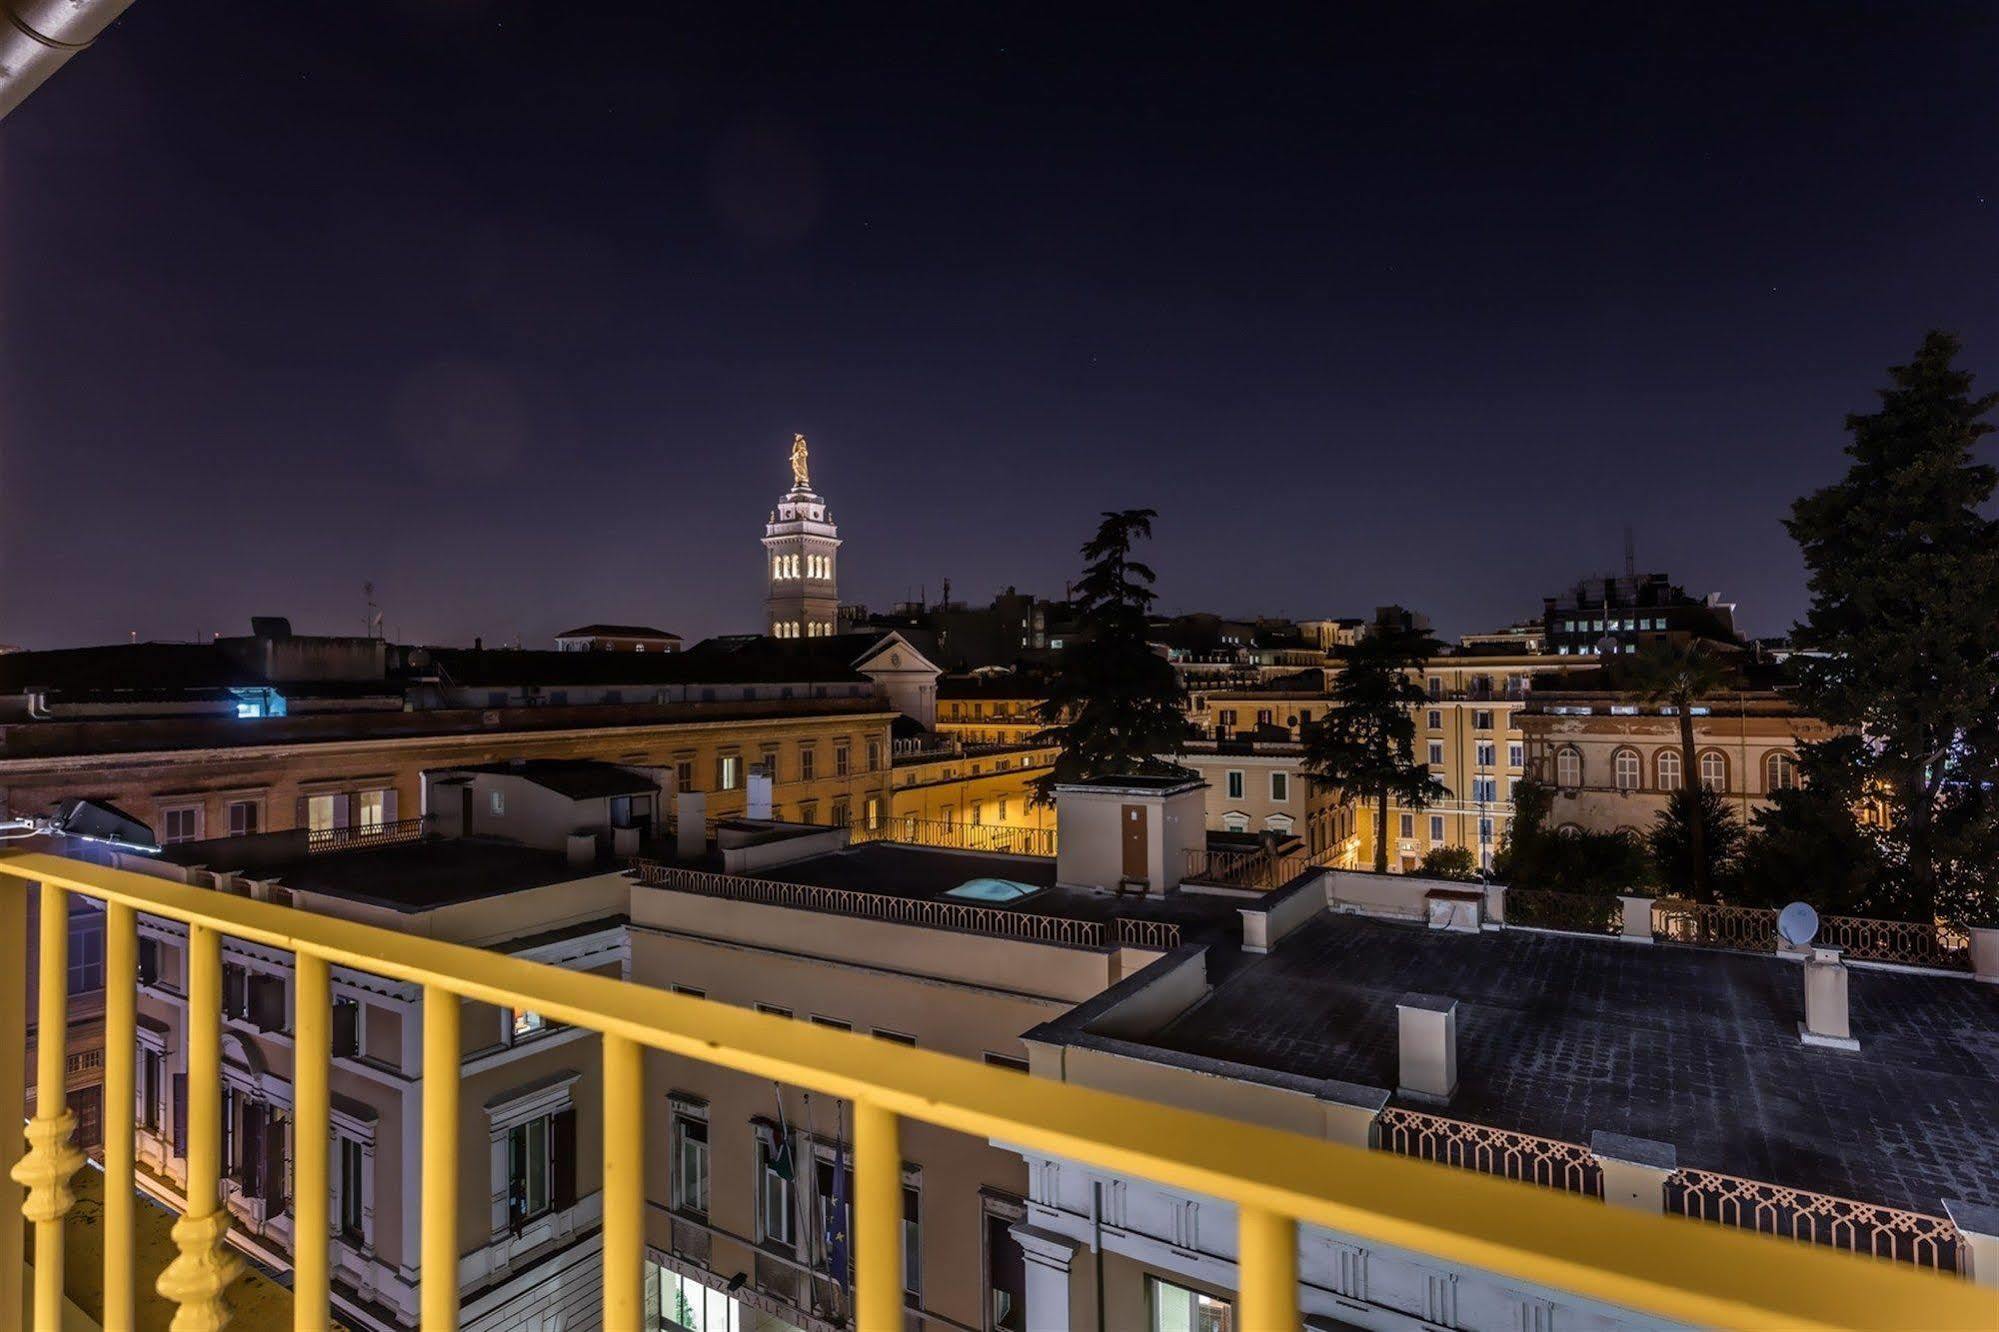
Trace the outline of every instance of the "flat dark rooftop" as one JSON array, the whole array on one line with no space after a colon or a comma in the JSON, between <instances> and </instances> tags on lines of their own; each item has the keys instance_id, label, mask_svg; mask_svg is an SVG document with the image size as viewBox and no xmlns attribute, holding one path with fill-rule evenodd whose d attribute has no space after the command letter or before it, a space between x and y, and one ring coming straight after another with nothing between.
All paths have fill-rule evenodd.
<instances>
[{"instance_id":1,"label":"flat dark rooftop","mask_svg":"<svg viewBox=\"0 0 1999 1332\"><path fill-rule=\"evenodd\" d=\"M1120 897L1109 891L1056 886L1055 859L1047 857L994 855L875 842L749 873L746 877L906 898L935 898L971 879L987 877L1027 883L1044 890L1002 910L1083 920L1134 918L1179 923L1190 936L1212 930L1218 933L1238 921L1239 899L1179 893L1165 899Z\"/></svg>"},{"instance_id":2,"label":"flat dark rooftop","mask_svg":"<svg viewBox=\"0 0 1999 1332\"><path fill-rule=\"evenodd\" d=\"M516 777L573 800L656 792L658 781L625 770L613 764L592 760L537 759L475 765L458 768L452 771Z\"/></svg>"},{"instance_id":3,"label":"flat dark rooftop","mask_svg":"<svg viewBox=\"0 0 1999 1332\"><path fill-rule=\"evenodd\" d=\"M331 850L279 859L266 855L232 861L230 842L251 842L259 839L220 839L168 848L172 861L218 870L239 870L255 878L275 881L282 887L416 912L547 885L570 882L616 869L610 861L596 867L570 865L565 854L480 837L429 838L365 850Z\"/></svg>"},{"instance_id":4,"label":"flat dark rooftop","mask_svg":"<svg viewBox=\"0 0 1999 1332\"><path fill-rule=\"evenodd\" d=\"M1940 1215L1945 1196L1999 1206L1999 986L1855 966L1848 973L1856 1053L1802 1046L1803 980L1797 963L1743 954L1579 939L1519 930L1466 935L1328 913L1297 930L1270 954L1238 966L1207 999L1143 1042L1154 1047L1310 1077L1391 1089L1397 1085L1397 999L1411 990L1458 999L1459 1090L1447 1108L1407 1104L1469 1121L1580 1143L1601 1130L1672 1143L1683 1165Z\"/></svg>"}]
</instances>

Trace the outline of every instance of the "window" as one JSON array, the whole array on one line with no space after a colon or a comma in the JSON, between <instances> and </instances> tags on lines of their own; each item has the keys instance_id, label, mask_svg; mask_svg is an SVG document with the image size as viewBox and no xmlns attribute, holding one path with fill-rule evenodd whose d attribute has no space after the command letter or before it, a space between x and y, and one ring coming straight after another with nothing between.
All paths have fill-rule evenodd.
<instances>
[{"instance_id":1,"label":"window","mask_svg":"<svg viewBox=\"0 0 1999 1332\"><path fill-rule=\"evenodd\" d=\"M850 747L844 743L835 746L833 751L834 759L834 776L839 777L847 777L850 772Z\"/></svg>"},{"instance_id":2,"label":"window","mask_svg":"<svg viewBox=\"0 0 1999 1332\"><path fill-rule=\"evenodd\" d=\"M103 913L93 910L72 911L69 926L67 980L69 994L72 998L104 988L104 967L105 925Z\"/></svg>"},{"instance_id":3,"label":"window","mask_svg":"<svg viewBox=\"0 0 1999 1332\"><path fill-rule=\"evenodd\" d=\"M880 761L880 742L876 740L870 740L867 745L867 769L871 772L879 769Z\"/></svg>"},{"instance_id":4,"label":"window","mask_svg":"<svg viewBox=\"0 0 1999 1332\"><path fill-rule=\"evenodd\" d=\"M810 1019L812 1024L819 1026L841 1031L852 1031L852 1024L848 1022L827 1016L815 1014Z\"/></svg>"},{"instance_id":5,"label":"window","mask_svg":"<svg viewBox=\"0 0 1999 1332\"><path fill-rule=\"evenodd\" d=\"M1565 747L1556 754L1556 773L1557 785L1564 788L1573 789L1581 786L1582 776L1582 760L1580 752L1572 747Z\"/></svg>"},{"instance_id":6,"label":"window","mask_svg":"<svg viewBox=\"0 0 1999 1332\"><path fill-rule=\"evenodd\" d=\"M1233 709L1221 709L1218 713L1218 724L1224 728L1234 729L1237 723L1237 712Z\"/></svg>"},{"instance_id":7,"label":"window","mask_svg":"<svg viewBox=\"0 0 1999 1332\"><path fill-rule=\"evenodd\" d=\"M881 826L881 807L879 798L871 796L864 801L865 819L865 825L868 831L878 831Z\"/></svg>"},{"instance_id":8,"label":"window","mask_svg":"<svg viewBox=\"0 0 1999 1332\"><path fill-rule=\"evenodd\" d=\"M1514 768L1524 767L1524 742L1509 742L1508 751L1508 766Z\"/></svg>"},{"instance_id":9,"label":"window","mask_svg":"<svg viewBox=\"0 0 1999 1332\"><path fill-rule=\"evenodd\" d=\"M358 1244L363 1242L364 1222L364 1166L365 1158L363 1144L351 1138L339 1137L337 1163L338 1211L336 1223L341 1236L351 1242Z\"/></svg>"},{"instance_id":10,"label":"window","mask_svg":"<svg viewBox=\"0 0 1999 1332\"><path fill-rule=\"evenodd\" d=\"M799 780L804 781L810 781L816 778L816 751L810 747L801 747L799 754Z\"/></svg>"},{"instance_id":11,"label":"window","mask_svg":"<svg viewBox=\"0 0 1999 1332\"><path fill-rule=\"evenodd\" d=\"M793 1179L792 1155L788 1144L778 1143L775 1129L760 1129L757 1151L757 1176L758 1180L757 1213L760 1241L789 1248L794 1244Z\"/></svg>"},{"instance_id":12,"label":"window","mask_svg":"<svg viewBox=\"0 0 1999 1332\"><path fill-rule=\"evenodd\" d=\"M1429 741L1428 746L1428 764L1433 767L1441 767L1444 762L1444 744L1439 741Z\"/></svg>"},{"instance_id":13,"label":"window","mask_svg":"<svg viewBox=\"0 0 1999 1332\"><path fill-rule=\"evenodd\" d=\"M895 1044L913 1047L918 1043L913 1035L897 1032L889 1029L875 1028L871 1034L877 1038Z\"/></svg>"},{"instance_id":14,"label":"window","mask_svg":"<svg viewBox=\"0 0 1999 1332\"><path fill-rule=\"evenodd\" d=\"M140 1048L136 1076L138 1099L137 1118L139 1127L157 1135L164 1129L166 1121L166 1070L164 1053L159 1050Z\"/></svg>"},{"instance_id":15,"label":"window","mask_svg":"<svg viewBox=\"0 0 1999 1332\"><path fill-rule=\"evenodd\" d=\"M1489 776L1478 776L1473 779L1473 801L1478 804L1490 804L1496 800L1496 779Z\"/></svg>"},{"instance_id":16,"label":"window","mask_svg":"<svg viewBox=\"0 0 1999 1332\"><path fill-rule=\"evenodd\" d=\"M1475 766L1483 768L1495 766L1496 758L1496 747L1493 741L1477 741L1475 747Z\"/></svg>"},{"instance_id":17,"label":"window","mask_svg":"<svg viewBox=\"0 0 1999 1332\"><path fill-rule=\"evenodd\" d=\"M1228 799L1243 799L1245 787L1244 773L1239 770L1231 770L1226 773L1226 790Z\"/></svg>"},{"instance_id":18,"label":"window","mask_svg":"<svg viewBox=\"0 0 1999 1332\"><path fill-rule=\"evenodd\" d=\"M161 980L162 961L161 940L143 935L137 940L137 966L139 983L145 985L158 985Z\"/></svg>"},{"instance_id":19,"label":"window","mask_svg":"<svg viewBox=\"0 0 1999 1332\"><path fill-rule=\"evenodd\" d=\"M1656 770L1658 789L1669 792L1681 789L1683 781L1682 760L1678 751L1663 748L1657 755Z\"/></svg>"},{"instance_id":20,"label":"window","mask_svg":"<svg viewBox=\"0 0 1999 1332\"><path fill-rule=\"evenodd\" d=\"M663 1267L653 1268L648 1264L648 1271L656 1271L658 1280L657 1297L663 1328L683 1330L687 1332L742 1332L742 1303L722 1290L712 1288L692 1277L682 1275Z\"/></svg>"},{"instance_id":21,"label":"window","mask_svg":"<svg viewBox=\"0 0 1999 1332\"><path fill-rule=\"evenodd\" d=\"M493 816L504 816L506 811L505 792L498 788L491 790L489 798L489 810Z\"/></svg>"},{"instance_id":22,"label":"window","mask_svg":"<svg viewBox=\"0 0 1999 1332\"><path fill-rule=\"evenodd\" d=\"M1431 815L1429 819L1429 835L1431 843L1440 844L1445 841L1445 818L1440 815Z\"/></svg>"},{"instance_id":23,"label":"window","mask_svg":"<svg viewBox=\"0 0 1999 1332\"><path fill-rule=\"evenodd\" d=\"M1234 1332L1233 1307L1228 1301L1175 1285L1149 1275L1146 1280L1150 1332Z\"/></svg>"},{"instance_id":24,"label":"window","mask_svg":"<svg viewBox=\"0 0 1999 1332\"><path fill-rule=\"evenodd\" d=\"M1029 1062L1025 1059L988 1051L983 1053L983 1062L989 1066L1024 1073L1029 1072Z\"/></svg>"},{"instance_id":25,"label":"window","mask_svg":"<svg viewBox=\"0 0 1999 1332\"><path fill-rule=\"evenodd\" d=\"M1223 815L1224 830L1231 832L1243 832L1248 830L1249 824L1249 819L1247 815L1238 811L1231 811Z\"/></svg>"},{"instance_id":26,"label":"window","mask_svg":"<svg viewBox=\"0 0 1999 1332\"><path fill-rule=\"evenodd\" d=\"M1443 727L1441 710L1430 709L1427 715L1427 725L1429 730L1441 730Z\"/></svg>"},{"instance_id":27,"label":"window","mask_svg":"<svg viewBox=\"0 0 1999 1332\"><path fill-rule=\"evenodd\" d=\"M1619 748L1613 758L1615 788L1621 791L1637 790L1641 784L1642 765L1637 751L1629 748Z\"/></svg>"},{"instance_id":28,"label":"window","mask_svg":"<svg viewBox=\"0 0 1999 1332\"><path fill-rule=\"evenodd\" d=\"M260 811L258 802L251 800L238 800L230 802L228 806L229 826L229 835L233 837L253 835L259 831Z\"/></svg>"},{"instance_id":29,"label":"window","mask_svg":"<svg viewBox=\"0 0 1999 1332\"><path fill-rule=\"evenodd\" d=\"M675 762L675 792L691 792L695 790L694 781L694 765L692 760L682 759Z\"/></svg>"},{"instance_id":30,"label":"window","mask_svg":"<svg viewBox=\"0 0 1999 1332\"><path fill-rule=\"evenodd\" d=\"M741 780L741 755L718 755L716 762L716 788L721 791L731 791L737 789Z\"/></svg>"},{"instance_id":31,"label":"window","mask_svg":"<svg viewBox=\"0 0 1999 1332\"><path fill-rule=\"evenodd\" d=\"M354 821L360 830L364 832L379 830L384 825L386 808L385 791L371 790L358 793L355 803Z\"/></svg>"},{"instance_id":32,"label":"window","mask_svg":"<svg viewBox=\"0 0 1999 1332\"><path fill-rule=\"evenodd\" d=\"M1726 756L1721 751L1711 750L1699 756L1700 784L1710 790L1726 791L1728 779L1727 762Z\"/></svg>"},{"instance_id":33,"label":"window","mask_svg":"<svg viewBox=\"0 0 1999 1332\"><path fill-rule=\"evenodd\" d=\"M918 1189L905 1186L902 1191L903 1197L902 1251L905 1291L913 1295L921 1291L920 1271L921 1261L920 1197Z\"/></svg>"},{"instance_id":34,"label":"window","mask_svg":"<svg viewBox=\"0 0 1999 1332\"><path fill-rule=\"evenodd\" d=\"M765 1003L757 1003L753 1006L758 1013L776 1017L789 1018L793 1016L792 1012L789 1008Z\"/></svg>"},{"instance_id":35,"label":"window","mask_svg":"<svg viewBox=\"0 0 1999 1332\"><path fill-rule=\"evenodd\" d=\"M1001 796L997 802L996 816L998 821L1003 824L1007 822L1009 815L1009 799Z\"/></svg>"},{"instance_id":36,"label":"window","mask_svg":"<svg viewBox=\"0 0 1999 1332\"><path fill-rule=\"evenodd\" d=\"M1403 838L1414 838L1414 814L1404 812L1399 817L1399 836Z\"/></svg>"},{"instance_id":37,"label":"window","mask_svg":"<svg viewBox=\"0 0 1999 1332\"><path fill-rule=\"evenodd\" d=\"M1493 726L1493 714L1491 710L1473 710L1473 729L1478 730L1491 730Z\"/></svg>"},{"instance_id":38,"label":"window","mask_svg":"<svg viewBox=\"0 0 1999 1332\"><path fill-rule=\"evenodd\" d=\"M1799 782L1799 766L1795 757L1788 753L1779 751L1771 753L1766 760L1766 789L1771 792L1797 789Z\"/></svg>"},{"instance_id":39,"label":"window","mask_svg":"<svg viewBox=\"0 0 1999 1332\"><path fill-rule=\"evenodd\" d=\"M975 801L970 804L968 819L970 825L975 827L983 825L983 802Z\"/></svg>"},{"instance_id":40,"label":"window","mask_svg":"<svg viewBox=\"0 0 1999 1332\"><path fill-rule=\"evenodd\" d=\"M517 1042L532 1037L546 1030L546 1022L542 1015L531 1010L517 1009L512 1011L511 1024L512 1039Z\"/></svg>"},{"instance_id":41,"label":"window","mask_svg":"<svg viewBox=\"0 0 1999 1332\"><path fill-rule=\"evenodd\" d=\"M544 1115L514 1126L508 1131L509 1219L514 1228L551 1210L553 1203L552 1116Z\"/></svg>"},{"instance_id":42,"label":"window","mask_svg":"<svg viewBox=\"0 0 1999 1332\"><path fill-rule=\"evenodd\" d=\"M1273 714L1271 709L1259 709L1256 714L1257 724L1259 727L1271 725L1273 721Z\"/></svg>"},{"instance_id":43,"label":"window","mask_svg":"<svg viewBox=\"0 0 1999 1332\"><path fill-rule=\"evenodd\" d=\"M1442 697L1444 681L1441 676L1431 675L1427 681L1429 698L1438 699Z\"/></svg>"},{"instance_id":44,"label":"window","mask_svg":"<svg viewBox=\"0 0 1999 1332\"><path fill-rule=\"evenodd\" d=\"M360 1005L357 1000L345 997L336 997L332 1004L332 1019L331 1054L341 1057L357 1057L359 1050Z\"/></svg>"},{"instance_id":45,"label":"window","mask_svg":"<svg viewBox=\"0 0 1999 1332\"><path fill-rule=\"evenodd\" d=\"M705 1119L677 1113L673 1118L672 1193L674 1206L680 1210L706 1215L709 1209L709 1154L708 1125Z\"/></svg>"},{"instance_id":46,"label":"window","mask_svg":"<svg viewBox=\"0 0 1999 1332\"><path fill-rule=\"evenodd\" d=\"M1270 775L1270 799L1274 802L1280 803L1287 802L1289 798L1289 773L1273 771Z\"/></svg>"},{"instance_id":47,"label":"window","mask_svg":"<svg viewBox=\"0 0 1999 1332\"><path fill-rule=\"evenodd\" d=\"M198 805L162 810L162 828L161 841L167 844L200 840L202 833L202 810Z\"/></svg>"}]
</instances>

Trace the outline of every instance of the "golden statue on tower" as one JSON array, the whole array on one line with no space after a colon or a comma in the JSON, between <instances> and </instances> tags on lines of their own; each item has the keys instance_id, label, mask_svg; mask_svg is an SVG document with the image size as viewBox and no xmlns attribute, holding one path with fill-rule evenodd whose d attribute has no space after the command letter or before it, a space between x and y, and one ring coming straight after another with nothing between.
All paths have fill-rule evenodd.
<instances>
[{"instance_id":1,"label":"golden statue on tower","mask_svg":"<svg viewBox=\"0 0 1999 1332\"><path fill-rule=\"evenodd\" d=\"M810 490L808 465L809 455L806 437L801 433L795 433L790 454L790 463L796 490Z\"/></svg>"}]
</instances>

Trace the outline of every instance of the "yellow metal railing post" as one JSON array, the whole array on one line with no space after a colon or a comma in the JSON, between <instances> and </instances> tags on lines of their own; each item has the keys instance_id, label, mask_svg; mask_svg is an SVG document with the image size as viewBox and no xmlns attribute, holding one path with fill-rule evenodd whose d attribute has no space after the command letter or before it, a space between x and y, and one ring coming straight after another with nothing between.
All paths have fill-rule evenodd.
<instances>
[{"instance_id":1,"label":"yellow metal railing post","mask_svg":"<svg viewBox=\"0 0 1999 1332\"><path fill-rule=\"evenodd\" d=\"M225 1290L242 1268L242 1262L224 1246L230 1218L220 1199L221 1145L221 1084L220 1029L222 1005L221 936L211 925L189 924L187 942L187 996L185 1042L187 1057L186 1155L185 1212L170 1232L180 1252L156 1281L157 1292L179 1306L171 1325L172 1332L219 1332L231 1318Z\"/></svg>"},{"instance_id":2,"label":"yellow metal railing post","mask_svg":"<svg viewBox=\"0 0 1999 1332\"><path fill-rule=\"evenodd\" d=\"M0 1121L0 1319L20 1319L26 1311L22 1278L26 1256L24 1203L26 1192L13 1175L25 1154L25 1140L13 1133L11 1116L25 1108L26 1084L26 994L27 884L17 878L0 882L0 941L13 940L21 951L19 968L0 989L0 1107L6 1107L9 1118Z\"/></svg>"},{"instance_id":3,"label":"yellow metal railing post","mask_svg":"<svg viewBox=\"0 0 1999 1332\"><path fill-rule=\"evenodd\" d=\"M643 1320L643 1224L644 1216L643 1067L642 1048L628 1038L606 1035L601 1039L603 1074L603 1221L602 1226L603 1328L639 1328Z\"/></svg>"},{"instance_id":4,"label":"yellow metal railing post","mask_svg":"<svg viewBox=\"0 0 1999 1332\"><path fill-rule=\"evenodd\" d=\"M1268 1210L1246 1206L1239 1209L1239 1265L1240 1327L1243 1332L1295 1332L1299 1327L1297 1252L1298 1238L1295 1220Z\"/></svg>"},{"instance_id":5,"label":"yellow metal railing post","mask_svg":"<svg viewBox=\"0 0 1999 1332\"><path fill-rule=\"evenodd\" d=\"M903 1322L901 1242L902 1218L901 1165L898 1117L892 1111L862 1099L854 1104L854 1207L855 1327L866 1332L901 1329Z\"/></svg>"},{"instance_id":6,"label":"yellow metal railing post","mask_svg":"<svg viewBox=\"0 0 1999 1332\"><path fill-rule=\"evenodd\" d=\"M294 1103L293 1107L294 1325L296 1332L321 1332L329 1326L329 1212L328 1159L331 1134L329 1088L331 1002L328 963L322 958L302 952L296 954Z\"/></svg>"},{"instance_id":7,"label":"yellow metal railing post","mask_svg":"<svg viewBox=\"0 0 1999 1332\"><path fill-rule=\"evenodd\" d=\"M13 1167L12 1178L28 1190L22 1213L35 1227L34 1321L37 1327L60 1327L64 1300L64 1218L75 1200L69 1181L84 1159L71 1140L74 1118L65 1105L69 893L62 888L42 883L39 892L36 1113L25 1129L29 1152Z\"/></svg>"},{"instance_id":8,"label":"yellow metal railing post","mask_svg":"<svg viewBox=\"0 0 1999 1332\"><path fill-rule=\"evenodd\" d=\"M104 1225L102 1326L109 1332L126 1332L136 1326L135 1182L134 1177L137 960L136 914L129 905L107 902L105 926L105 1008L103 1102Z\"/></svg>"},{"instance_id":9,"label":"yellow metal railing post","mask_svg":"<svg viewBox=\"0 0 1999 1332\"><path fill-rule=\"evenodd\" d=\"M457 995L432 983L424 986L421 1176L421 1249L423 1272L420 1281L421 1326L425 1332L450 1332L457 1327L459 1311L458 1178L459 1091L462 1059L460 1001Z\"/></svg>"}]
</instances>

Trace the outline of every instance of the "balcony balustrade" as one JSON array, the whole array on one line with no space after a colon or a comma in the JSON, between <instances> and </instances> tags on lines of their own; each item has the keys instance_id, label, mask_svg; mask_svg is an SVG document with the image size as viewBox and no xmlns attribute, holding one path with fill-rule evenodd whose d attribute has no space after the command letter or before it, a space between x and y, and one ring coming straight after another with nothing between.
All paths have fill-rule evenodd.
<instances>
[{"instance_id":1,"label":"balcony balustrade","mask_svg":"<svg viewBox=\"0 0 1999 1332\"><path fill-rule=\"evenodd\" d=\"M227 1245L231 1218L221 1202L221 940L226 937L293 954L296 986L293 1283L296 1327L328 1327L330 966L423 986L422 1157L418 1214L403 1219L420 1237L421 1327L438 1332L458 1325L461 1002L520 1008L597 1033L603 1072L602 1322L616 1329L643 1327L645 1100L643 1051L655 1049L853 1103L855 1327L902 1328L900 1123L908 1118L1231 1203L1238 1221L1236 1325L1258 1330L1299 1327L1297 1259L1301 1221L1688 1325L1990 1328L1990 1291L1895 1265L1635 1211L1479 1174L989 1067L958 1058L618 980L46 854L0 854L0 942L24 946L29 885L40 885L40 1012L65 1011L68 903L72 893L104 903L106 923L104 1326L132 1327L135 1296L133 1157L138 915L185 924L188 944L186 1212L172 1232L181 1253L153 1283L177 1308L176 1329L216 1329L228 1322L227 1291L242 1265ZM35 1225L32 1327L61 1326L64 1220L73 1202L68 1181L82 1164L62 1092L66 1052L62 1023L45 1023L37 1049L37 1115L0 1156L26 1198L0 1208L0 1310L22 1309L23 1220ZM0 1102L24 1104L26 1019L24 986L0 986Z\"/></svg>"}]
</instances>

